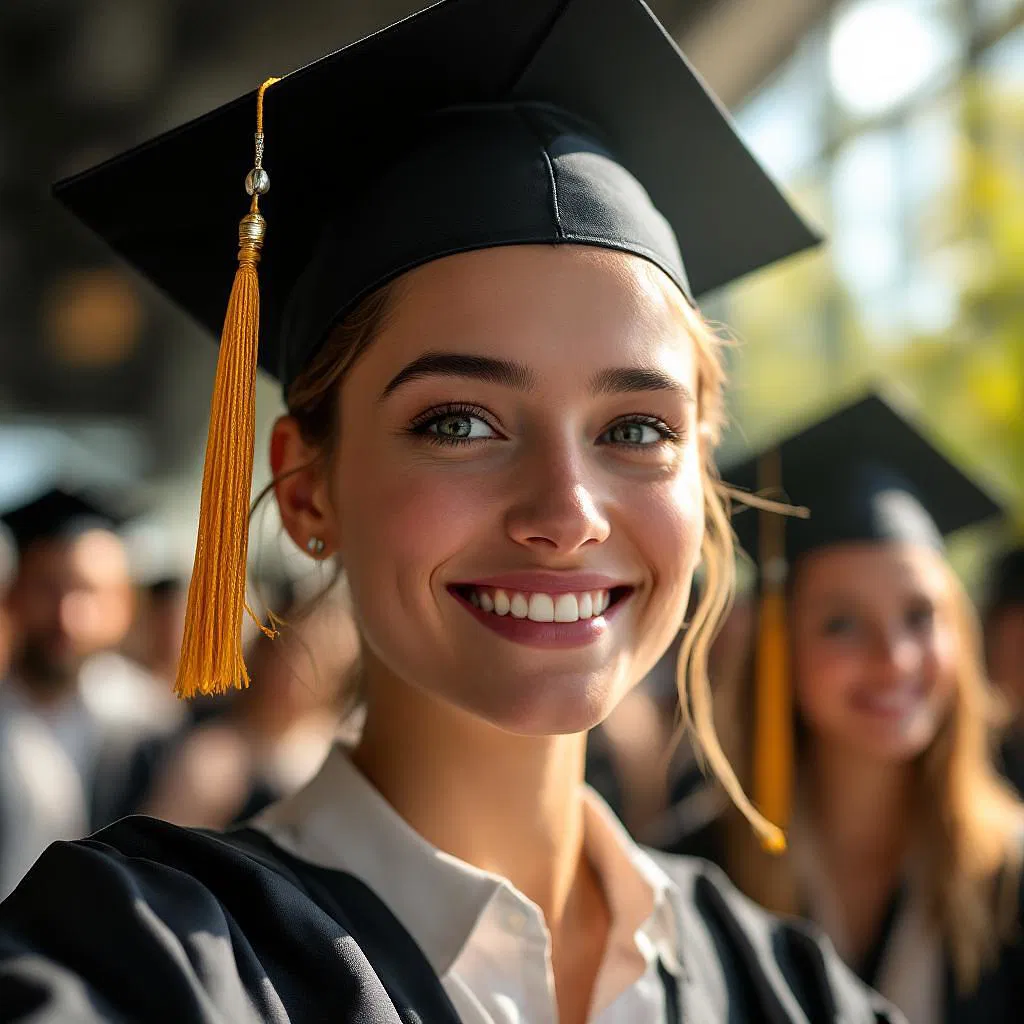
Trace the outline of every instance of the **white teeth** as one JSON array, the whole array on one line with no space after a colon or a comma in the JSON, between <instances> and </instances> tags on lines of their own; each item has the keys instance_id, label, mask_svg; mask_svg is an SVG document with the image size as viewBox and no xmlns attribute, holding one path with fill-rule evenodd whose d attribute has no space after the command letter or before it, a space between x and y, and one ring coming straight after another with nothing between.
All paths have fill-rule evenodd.
<instances>
[{"instance_id":1,"label":"white teeth","mask_svg":"<svg viewBox=\"0 0 1024 1024\"><path fill-rule=\"evenodd\" d=\"M510 615L518 619L528 618L532 621L569 623L601 616L610 605L610 594L608 590L552 595L540 592L531 594L474 588L468 595L469 602L483 611L501 616Z\"/></svg>"},{"instance_id":2,"label":"white teeth","mask_svg":"<svg viewBox=\"0 0 1024 1024\"><path fill-rule=\"evenodd\" d=\"M580 611L578 601L574 594L560 594L554 602L553 607L553 615L554 621L568 623L577 621L580 617Z\"/></svg>"},{"instance_id":3,"label":"white teeth","mask_svg":"<svg viewBox=\"0 0 1024 1024\"><path fill-rule=\"evenodd\" d=\"M528 607L528 617L531 621L540 622L552 622L555 618L555 608L553 599L550 595L542 593L535 593L530 596Z\"/></svg>"}]
</instances>

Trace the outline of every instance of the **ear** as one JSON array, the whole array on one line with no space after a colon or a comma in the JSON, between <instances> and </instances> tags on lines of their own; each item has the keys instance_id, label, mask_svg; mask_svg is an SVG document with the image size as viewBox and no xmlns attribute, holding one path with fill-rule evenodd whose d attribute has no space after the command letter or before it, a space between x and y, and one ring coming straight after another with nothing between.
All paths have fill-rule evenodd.
<instances>
[{"instance_id":1,"label":"ear","mask_svg":"<svg viewBox=\"0 0 1024 1024\"><path fill-rule=\"evenodd\" d=\"M299 548L319 559L329 557L338 549L339 527L333 507L330 502L326 468L323 463L322 454L304 441L295 418L283 415L274 423L270 445L270 459L274 491L284 528ZM312 553L309 546L311 539L323 541L323 548Z\"/></svg>"}]
</instances>

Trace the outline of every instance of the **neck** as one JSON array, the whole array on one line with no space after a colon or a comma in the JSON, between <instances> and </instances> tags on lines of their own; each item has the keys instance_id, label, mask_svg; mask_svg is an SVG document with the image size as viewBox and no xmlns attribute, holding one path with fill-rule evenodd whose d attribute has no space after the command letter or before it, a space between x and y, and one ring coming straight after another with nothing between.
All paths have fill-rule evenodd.
<instances>
[{"instance_id":1,"label":"neck","mask_svg":"<svg viewBox=\"0 0 1024 1024\"><path fill-rule=\"evenodd\" d=\"M810 788L808 794L810 812L825 855L833 864L856 863L890 863L896 869L904 858L912 829L911 821L914 778L912 765L889 763L872 759L832 741L823 739L817 742L812 740L808 754Z\"/></svg>"},{"instance_id":2,"label":"neck","mask_svg":"<svg viewBox=\"0 0 1024 1024\"><path fill-rule=\"evenodd\" d=\"M352 760L409 824L433 845L475 866L504 877L542 910L553 932L572 909L574 890L587 868L583 856L583 813L582 788L586 734L528 737L509 734L394 679L375 679L367 687L367 713L362 736Z\"/></svg>"}]
</instances>

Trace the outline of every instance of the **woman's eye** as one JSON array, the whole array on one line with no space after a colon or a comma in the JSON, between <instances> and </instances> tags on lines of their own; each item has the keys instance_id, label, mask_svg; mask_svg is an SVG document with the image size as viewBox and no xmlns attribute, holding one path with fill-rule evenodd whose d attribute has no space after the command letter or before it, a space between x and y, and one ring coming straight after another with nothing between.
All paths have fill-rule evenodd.
<instances>
[{"instance_id":1,"label":"woman's eye","mask_svg":"<svg viewBox=\"0 0 1024 1024\"><path fill-rule=\"evenodd\" d=\"M823 632L829 636L843 636L850 635L856 630L856 622L853 616L846 615L834 615L825 620L823 627Z\"/></svg>"},{"instance_id":2,"label":"woman's eye","mask_svg":"<svg viewBox=\"0 0 1024 1024\"><path fill-rule=\"evenodd\" d=\"M600 441L606 444L639 447L653 446L669 440L678 440L678 435L659 420L652 418L633 418L616 422L601 435Z\"/></svg>"},{"instance_id":3,"label":"woman's eye","mask_svg":"<svg viewBox=\"0 0 1024 1024\"><path fill-rule=\"evenodd\" d=\"M908 611L906 621L908 628L916 632L924 632L931 628L935 615L934 609L930 606L922 605Z\"/></svg>"},{"instance_id":4,"label":"woman's eye","mask_svg":"<svg viewBox=\"0 0 1024 1024\"><path fill-rule=\"evenodd\" d=\"M429 414L413 425L412 432L425 437L432 442L442 444L459 444L494 438L500 436L482 416L470 411L451 410Z\"/></svg>"}]
</instances>

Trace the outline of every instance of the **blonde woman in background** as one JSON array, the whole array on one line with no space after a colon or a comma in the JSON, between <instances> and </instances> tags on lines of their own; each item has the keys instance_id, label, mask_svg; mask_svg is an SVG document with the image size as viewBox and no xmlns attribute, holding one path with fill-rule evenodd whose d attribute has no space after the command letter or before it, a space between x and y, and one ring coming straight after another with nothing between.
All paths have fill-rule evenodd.
<instances>
[{"instance_id":1,"label":"blonde woman in background","mask_svg":"<svg viewBox=\"0 0 1024 1024\"><path fill-rule=\"evenodd\" d=\"M889 405L874 394L795 435L725 477L749 490L758 488L757 467L777 456L783 498L810 511L810 519L785 519L785 601L795 737L794 805L789 850L780 857L764 851L731 812L675 845L677 852L700 852L720 862L743 891L774 912L807 915L824 929L850 966L904 1011L912 1024L1012 1024L1024 1016L1024 948L1021 944L1020 862L1024 839L1024 808L996 773L988 752L994 707L984 672L978 623L973 607L943 553L942 535L998 513L996 505L937 452ZM767 770L755 727L767 687L764 662L752 650L740 672L718 681L720 735L744 782L760 793L755 765ZM762 581L778 568L764 557L764 513L741 512L736 519L740 540L761 561ZM785 729L773 741L785 746Z\"/></svg>"}]
</instances>

